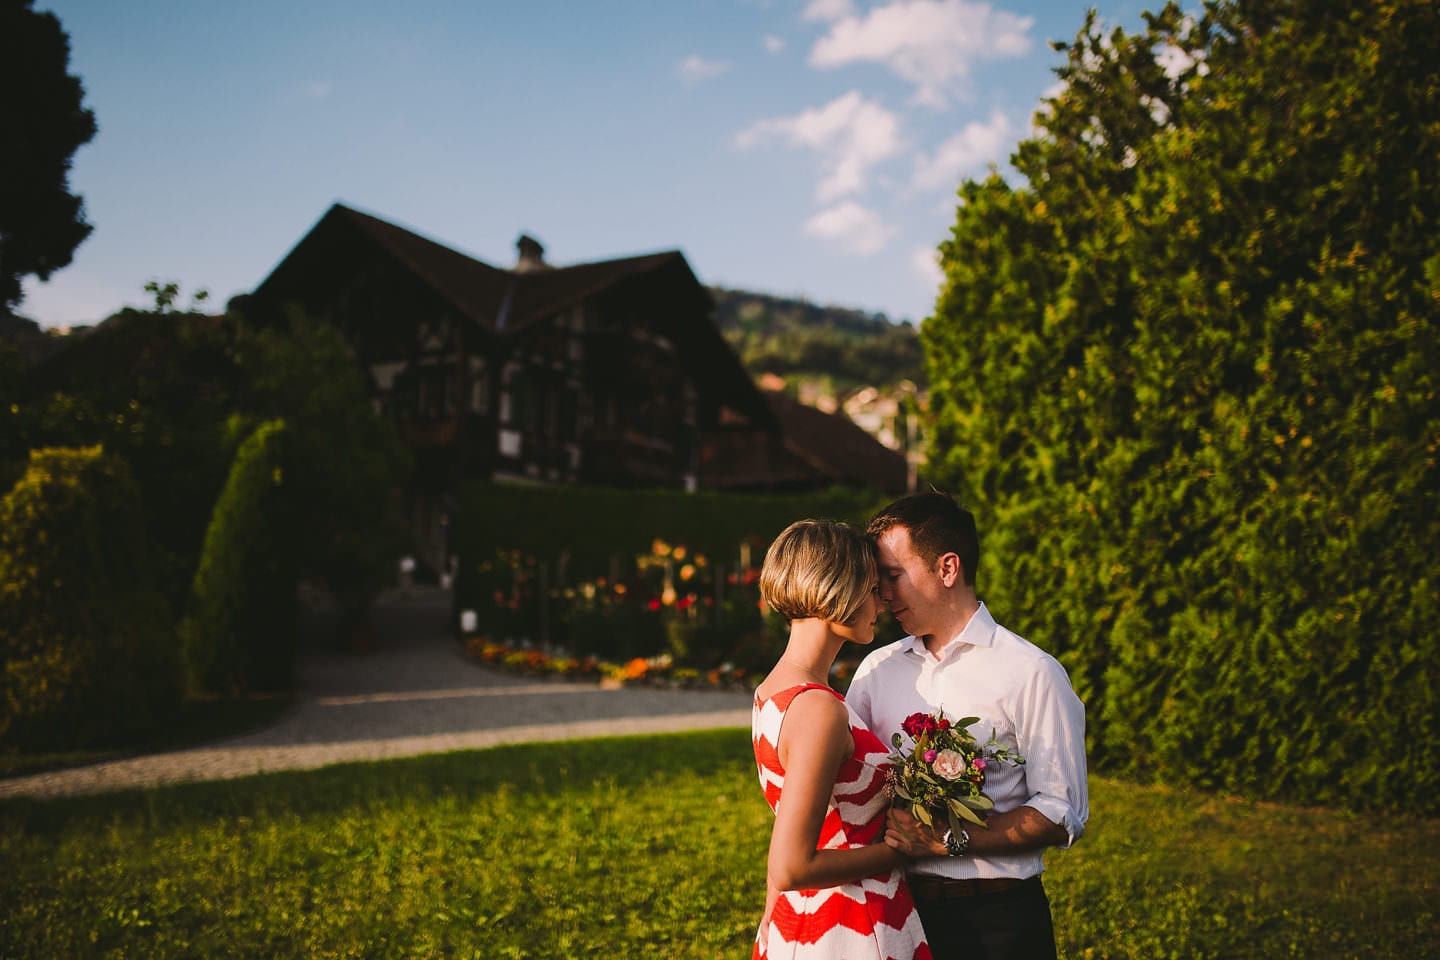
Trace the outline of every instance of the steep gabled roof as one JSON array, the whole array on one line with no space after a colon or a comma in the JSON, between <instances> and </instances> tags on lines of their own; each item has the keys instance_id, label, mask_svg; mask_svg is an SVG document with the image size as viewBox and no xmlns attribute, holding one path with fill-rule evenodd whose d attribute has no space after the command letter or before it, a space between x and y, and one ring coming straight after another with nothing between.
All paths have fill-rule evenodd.
<instances>
[{"instance_id":1,"label":"steep gabled roof","mask_svg":"<svg viewBox=\"0 0 1440 960\"><path fill-rule=\"evenodd\" d=\"M320 222L334 218L352 225L392 256L463 315L486 328L491 327L512 275L509 271L496 268L439 243L383 220L336 203Z\"/></svg>"},{"instance_id":2,"label":"steep gabled roof","mask_svg":"<svg viewBox=\"0 0 1440 960\"><path fill-rule=\"evenodd\" d=\"M319 236L339 227L354 232L390 257L461 314L485 330L517 329L628 279L686 262L682 254L675 250L569 266L551 266L538 270L522 272L496 267L385 220L338 203L332 206L291 255ZM290 259L289 255L256 290L257 296L267 294Z\"/></svg>"},{"instance_id":3,"label":"steep gabled roof","mask_svg":"<svg viewBox=\"0 0 1440 960\"><path fill-rule=\"evenodd\" d=\"M685 262L678 250L564 267L553 267L533 272L511 274L514 284L507 325L518 326L535 319L551 315L595 293L611 287L628 278L653 272L663 267Z\"/></svg>"}]
</instances>

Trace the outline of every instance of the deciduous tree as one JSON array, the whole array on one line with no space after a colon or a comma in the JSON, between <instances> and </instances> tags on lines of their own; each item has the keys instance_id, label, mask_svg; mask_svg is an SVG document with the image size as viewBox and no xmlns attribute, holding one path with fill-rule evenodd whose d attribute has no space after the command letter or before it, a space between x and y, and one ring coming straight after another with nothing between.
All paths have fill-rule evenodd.
<instances>
[{"instance_id":1,"label":"deciduous tree","mask_svg":"<svg viewBox=\"0 0 1440 960\"><path fill-rule=\"evenodd\" d=\"M70 192L68 179L73 153L96 134L95 116L83 105L84 92L80 79L69 73L69 39L55 15L33 11L33 0L0 0L0 133L6 144L0 151L0 310L7 310L22 299L21 278L33 274L43 280L70 263L74 251L93 229L84 216L82 198Z\"/></svg>"}]
</instances>

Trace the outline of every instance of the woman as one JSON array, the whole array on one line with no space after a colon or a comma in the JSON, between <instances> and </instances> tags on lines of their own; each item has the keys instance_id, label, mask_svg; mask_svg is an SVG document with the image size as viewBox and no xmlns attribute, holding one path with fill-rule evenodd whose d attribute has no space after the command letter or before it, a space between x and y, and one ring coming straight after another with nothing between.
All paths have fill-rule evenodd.
<instances>
[{"instance_id":1,"label":"woman","mask_svg":"<svg viewBox=\"0 0 1440 960\"><path fill-rule=\"evenodd\" d=\"M761 598L791 624L785 652L756 690L752 716L752 737L761 787L776 816L767 861L767 899L752 958L883 958L927 960L931 955L904 876L905 842L898 834L884 837L889 799L884 787L889 749L851 713L842 696L827 685L830 668L844 643L871 644L879 606L876 549L865 535L841 523L805 520L788 526L767 550L760 577Z\"/></svg>"}]
</instances>

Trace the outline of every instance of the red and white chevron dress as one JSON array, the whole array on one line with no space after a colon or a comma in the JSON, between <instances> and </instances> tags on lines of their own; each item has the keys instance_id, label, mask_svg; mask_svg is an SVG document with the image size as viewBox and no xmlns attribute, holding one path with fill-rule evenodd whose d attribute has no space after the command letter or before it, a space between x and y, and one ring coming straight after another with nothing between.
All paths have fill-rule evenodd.
<instances>
[{"instance_id":1,"label":"red and white chevron dress","mask_svg":"<svg viewBox=\"0 0 1440 960\"><path fill-rule=\"evenodd\" d=\"M929 960L931 955L901 868L858 881L822 889L770 892L768 908L757 935L751 960ZM854 743L854 754L841 765L816 849L852 849L882 841L889 799L884 789L889 750L846 706ZM798 694L811 689L824 690L843 700L839 693L819 684L801 684L784 690L769 699L755 698L752 714L752 738L760 783L772 811L781 803L785 775L776 752L781 728L788 706Z\"/></svg>"}]
</instances>

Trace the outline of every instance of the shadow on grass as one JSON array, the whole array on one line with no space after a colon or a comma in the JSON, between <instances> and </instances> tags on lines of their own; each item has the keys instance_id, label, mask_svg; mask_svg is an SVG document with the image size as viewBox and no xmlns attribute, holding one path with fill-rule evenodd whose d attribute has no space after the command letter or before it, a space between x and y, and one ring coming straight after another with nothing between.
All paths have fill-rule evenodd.
<instances>
[{"instance_id":1,"label":"shadow on grass","mask_svg":"<svg viewBox=\"0 0 1440 960\"><path fill-rule=\"evenodd\" d=\"M277 693L235 698L195 699L182 704L160 730L148 737L90 749L48 752L0 751L0 776L11 777L44 772L199 746L218 740L259 730L276 722L294 702L294 695Z\"/></svg>"},{"instance_id":2,"label":"shadow on grass","mask_svg":"<svg viewBox=\"0 0 1440 960\"><path fill-rule=\"evenodd\" d=\"M710 774L721 768L730 768L739 776L753 776L753 749L747 730L736 729L512 745L381 761L343 763L309 771L283 771L227 780L171 785L104 794L41 800L29 798L0 799L0 832L47 834L63 831L72 821L111 819L169 826L237 817L312 816L350 810L360 812L392 806L413 805L439 796L482 797L506 786L537 796L556 796L579 782L605 782L630 793L687 774Z\"/></svg>"}]
</instances>

